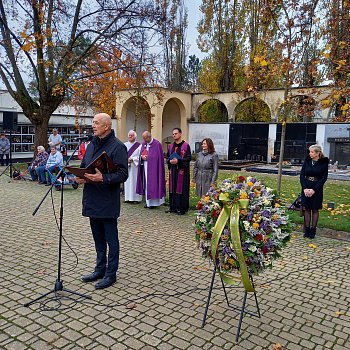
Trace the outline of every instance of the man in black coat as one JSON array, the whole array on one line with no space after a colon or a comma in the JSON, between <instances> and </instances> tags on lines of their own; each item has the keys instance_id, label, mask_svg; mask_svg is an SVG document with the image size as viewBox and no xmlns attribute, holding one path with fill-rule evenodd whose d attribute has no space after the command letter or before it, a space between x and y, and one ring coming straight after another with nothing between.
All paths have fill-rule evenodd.
<instances>
[{"instance_id":1,"label":"man in black coat","mask_svg":"<svg viewBox=\"0 0 350 350\"><path fill-rule=\"evenodd\" d=\"M114 172L103 174L97 169L95 174L84 174L84 177L90 181L78 178L78 183L84 183L83 200L83 216L89 217L90 221L90 225L94 240L97 258L94 272L81 278L85 282L92 282L102 278L95 286L96 290L106 288L115 283L119 260L119 244L117 222L120 212L120 184L126 181L128 177L128 163L127 150L125 146L120 140L116 138L114 132L111 128L112 124L110 115L103 113L99 113L93 117L93 124L94 138L87 147L86 152L81 164L81 168L84 168L104 152L112 159L113 163L118 169ZM108 247L108 258L107 255L107 245Z\"/></svg>"}]
</instances>

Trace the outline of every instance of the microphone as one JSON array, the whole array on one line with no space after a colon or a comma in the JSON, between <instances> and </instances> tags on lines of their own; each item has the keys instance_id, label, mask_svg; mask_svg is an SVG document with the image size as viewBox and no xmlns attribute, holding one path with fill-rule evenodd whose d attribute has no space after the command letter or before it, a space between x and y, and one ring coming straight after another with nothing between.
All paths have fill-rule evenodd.
<instances>
[{"instance_id":1,"label":"microphone","mask_svg":"<svg viewBox=\"0 0 350 350\"><path fill-rule=\"evenodd\" d=\"M89 135L85 135L81 137L73 138L70 140L75 141L92 141L92 140L94 136L90 134Z\"/></svg>"}]
</instances>

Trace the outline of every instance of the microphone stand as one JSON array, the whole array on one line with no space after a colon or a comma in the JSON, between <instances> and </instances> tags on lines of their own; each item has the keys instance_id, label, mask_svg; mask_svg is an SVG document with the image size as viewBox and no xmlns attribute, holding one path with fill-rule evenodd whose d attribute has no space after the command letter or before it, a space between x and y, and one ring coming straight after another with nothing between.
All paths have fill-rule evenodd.
<instances>
[{"instance_id":1,"label":"microphone stand","mask_svg":"<svg viewBox=\"0 0 350 350\"><path fill-rule=\"evenodd\" d=\"M65 175L63 170L64 166L58 173L56 177L57 179L61 177L61 189L60 206L59 229L59 234L58 257L57 278L54 285L53 289L28 302L23 305L27 307L52 293L57 294L57 292L63 291L72 294L88 299L92 299L92 297L84 294L79 293L63 287L63 282L61 278L62 249L63 227L63 208L64 198L63 194L64 190L64 177ZM53 181L50 187L45 195L39 204L34 211L32 215L34 216L37 212L44 201L52 189L55 182ZM78 149L82 141L80 141L69 158L67 160L65 165L69 165L69 162L75 153Z\"/></svg>"}]
</instances>

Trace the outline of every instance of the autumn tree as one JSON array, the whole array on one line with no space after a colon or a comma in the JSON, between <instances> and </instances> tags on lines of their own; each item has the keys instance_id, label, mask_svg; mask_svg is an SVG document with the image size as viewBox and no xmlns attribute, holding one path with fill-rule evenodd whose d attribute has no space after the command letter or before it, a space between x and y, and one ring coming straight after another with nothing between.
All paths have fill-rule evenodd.
<instances>
[{"instance_id":1,"label":"autumn tree","mask_svg":"<svg viewBox=\"0 0 350 350\"><path fill-rule=\"evenodd\" d=\"M207 61L203 63L203 70L202 75L205 75L208 70L208 64L214 69L213 74L218 77L218 85L220 91L228 91L238 88L240 73L243 67L241 54L245 39L242 23L244 22L244 9L241 2L237 0L232 1L226 0L203 0L200 8L203 16L199 23L198 27L199 37L197 43L202 51L208 53ZM202 90L206 90L206 86L202 84Z\"/></svg>"},{"instance_id":2,"label":"autumn tree","mask_svg":"<svg viewBox=\"0 0 350 350\"><path fill-rule=\"evenodd\" d=\"M96 48L109 44L122 52L127 49L131 54L134 41L134 29L139 27L150 28L152 23L159 20L159 14L151 1L119 0L121 1L108 0L92 3L81 0L77 0L74 5L68 0L55 1L29 0L0 0L0 45L1 49L0 76L8 91L21 107L25 115L35 127L35 145L47 143L48 122L52 114L64 100L75 81L88 78L84 73L84 67L90 59L96 52ZM29 89L30 83L36 89ZM102 72L95 71L95 75Z\"/></svg>"},{"instance_id":3,"label":"autumn tree","mask_svg":"<svg viewBox=\"0 0 350 350\"><path fill-rule=\"evenodd\" d=\"M323 102L325 108L331 107L332 116L334 121L339 121L344 122L350 120L350 44L350 2L342 0L333 0L329 2L325 2L325 8L328 15L324 27L325 46L323 52L323 59L320 60L327 68L327 79L331 81L332 91L329 95Z\"/></svg>"},{"instance_id":4,"label":"autumn tree","mask_svg":"<svg viewBox=\"0 0 350 350\"><path fill-rule=\"evenodd\" d=\"M178 90L184 90L186 83L186 64L187 56L186 33L188 24L187 19L187 11L183 0L158 0L156 1L162 13L161 21L158 22L158 28L160 35L160 42L162 46L165 78L165 86L171 89Z\"/></svg>"}]
</instances>

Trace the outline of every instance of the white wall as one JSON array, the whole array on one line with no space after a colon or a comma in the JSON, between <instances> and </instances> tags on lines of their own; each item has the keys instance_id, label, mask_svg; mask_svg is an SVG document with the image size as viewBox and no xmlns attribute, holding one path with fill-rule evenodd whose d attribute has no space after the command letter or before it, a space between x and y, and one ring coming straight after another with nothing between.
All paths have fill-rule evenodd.
<instances>
[{"instance_id":1,"label":"white wall","mask_svg":"<svg viewBox=\"0 0 350 350\"><path fill-rule=\"evenodd\" d=\"M195 150L195 143L200 142L205 138L212 138L215 148L215 149L218 154L220 159L228 159L229 139L229 124L205 124L189 123L189 142L192 152L196 151Z\"/></svg>"}]
</instances>

